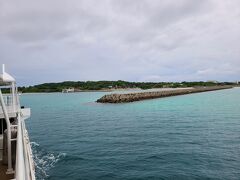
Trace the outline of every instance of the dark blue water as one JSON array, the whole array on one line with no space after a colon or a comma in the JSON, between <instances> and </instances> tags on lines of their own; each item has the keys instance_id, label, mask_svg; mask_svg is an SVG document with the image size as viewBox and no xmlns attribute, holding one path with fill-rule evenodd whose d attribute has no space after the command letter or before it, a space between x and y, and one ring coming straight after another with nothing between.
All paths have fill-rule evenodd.
<instances>
[{"instance_id":1,"label":"dark blue water","mask_svg":"<svg viewBox=\"0 0 240 180\"><path fill-rule=\"evenodd\" d=\"M59 93L22 95L21 100L23 105L32 107L32 117L26 122L32 143L35 160L37 164L37 179L62 180L71 180L84 179L88 180L123 179L240 179L240 87L235 89L225 90L143 101L125 104L98 104L93 102L105 93L85 93L63 94Z\"/></svg>"}]
</instances>

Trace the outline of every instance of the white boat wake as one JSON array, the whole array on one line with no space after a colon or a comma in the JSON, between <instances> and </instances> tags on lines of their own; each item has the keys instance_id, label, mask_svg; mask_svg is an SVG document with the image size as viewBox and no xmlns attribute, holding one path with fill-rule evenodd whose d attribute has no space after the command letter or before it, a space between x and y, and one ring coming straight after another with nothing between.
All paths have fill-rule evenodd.
<instances>
[{"instance_id":1,"label":"white boat wake","mask_svg":"<svg viewBox=\"0 0 240 180\"><path fill-rule=\"evenodd\" d=\"M49 172L56 164L58 162L63 159L66 155L66 153L60 153L48 152L45 150L41 148L39 144L35 142L31 142L31 145L34 158L33 156L33 158L35 163L36 175L36 179L39 180L43 180L47 179L48 176L49 178Z\"/></svg>"}]
</instances>

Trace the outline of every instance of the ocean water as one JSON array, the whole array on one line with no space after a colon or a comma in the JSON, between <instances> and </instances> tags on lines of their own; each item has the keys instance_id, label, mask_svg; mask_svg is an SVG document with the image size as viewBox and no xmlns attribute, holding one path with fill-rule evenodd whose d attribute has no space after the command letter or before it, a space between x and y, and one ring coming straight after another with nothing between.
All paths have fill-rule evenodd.
<instances>
[{"instance_id":1,"label":"ocean water","mask_svg":"<svg viewBox=\"0 0 240 180\"><path fill-rule=\"evenodd\" d=\"M124 104L98 104L93 102L106 93L99 92L87 92L68 94L57 93L49 94L26 94L21 96L22 105L32 108L32 117L26 122L30 137L36 165L37 180L83 180L134 179L219 179L240 179L240 88L225 90L149 100Z\"/></svg>"}]
</instances>

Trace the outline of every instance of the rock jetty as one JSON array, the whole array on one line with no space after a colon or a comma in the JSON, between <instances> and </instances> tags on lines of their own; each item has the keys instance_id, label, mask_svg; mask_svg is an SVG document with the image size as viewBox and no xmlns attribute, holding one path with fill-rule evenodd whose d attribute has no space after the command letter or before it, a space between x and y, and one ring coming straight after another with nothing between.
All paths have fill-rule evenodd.
<instances>
[{"instance_id":1,"label":"rock jetty","mask_svg":"<svg viewBox=\"0 0 240 180\"><path fill-rule=\"evenodd\" d=\"M231 86L216 86L212 87L198 87L192 88L178 89L157 91L145 92L130 93L122 94L111 94L105 95L96 101L96 102L101 103L124 103L138 101L142 100L158 98L174 96L181 95L189 94L194 93L198 93L203 92L220 90L225 89L229 89L233 87Z\"/></svg>"}]
</instances>

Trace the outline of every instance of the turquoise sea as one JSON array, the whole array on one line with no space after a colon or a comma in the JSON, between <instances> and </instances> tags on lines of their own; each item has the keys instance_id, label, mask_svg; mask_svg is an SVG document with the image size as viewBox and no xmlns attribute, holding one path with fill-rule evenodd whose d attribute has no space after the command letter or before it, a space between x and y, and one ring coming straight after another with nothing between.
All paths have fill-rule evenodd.
<instances>
[{"instance_id":1,"label":"turquoise sea","mask_svg":"<svg viewBox=\"0 0 240 180\"><path fill-rule=\"evenodd\" d=\"M100 92L87 92L67 94L58 93L46 94L25 94L21 96L22 105L32 108L32 116L26 122L32 144L38 180L82 180L143 179L228 179L240 179L240 88L232 89L156 99L124 104L98 104L94 101L106 93Z\"/></svg>"}]
</instances>

